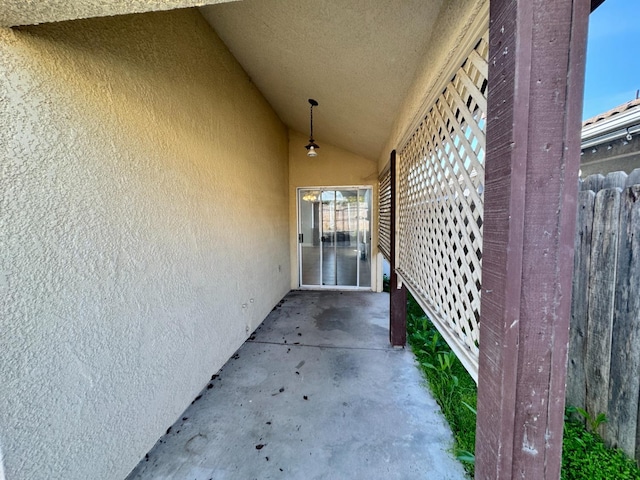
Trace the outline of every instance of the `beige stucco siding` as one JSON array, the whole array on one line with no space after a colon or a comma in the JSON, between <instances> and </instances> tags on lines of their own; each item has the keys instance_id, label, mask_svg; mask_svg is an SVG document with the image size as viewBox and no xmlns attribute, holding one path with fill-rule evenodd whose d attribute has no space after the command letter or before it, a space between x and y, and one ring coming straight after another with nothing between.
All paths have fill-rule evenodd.
<instances>
[{"instance_id":1,"label":"beige stucco siding","mask_svg":"<svg viewBox=\"0 0 640 480\"><path fill-rule=\"evenodd\" d=\"M178 11L87 20L0 31L0 332L0 443L7 479L123 479L291 286L287 130L197 10Z\"/></svg>"},{"instance_id":2,"label":"beige stucco siding","mask_svg":"<svg viewBox=\"0 0 640 480\"><path fill-rule=\"evenodd\" d=\"M213 4L237 0L84 0L80 1L50 0L24 1L26 0L3 0L0 12L0 26L28 25L77 19L109 16L167 10Z\"/></svg>"},{"instance_id":3,"label":"beige stucco siding","mask_svg":"<svg viewBox=\"0 0 640 480\"><path fill-rule=\"evenodd\" d=\"M377 197L377 170L376 161L352 153L324 142L316 142L321 146L317 157L311 158L306 155L307 151L304 146L308 144L308 136L289 129L289 211L291 256L291 288L299 288L297 236L297 208L296 189L300 187L345 186L373 186L373 218L372 245L377 246L377 209L376 205ZM377 290L378 267L377 261L372 261L372 289Z\"/></svg>"}]
</instances>

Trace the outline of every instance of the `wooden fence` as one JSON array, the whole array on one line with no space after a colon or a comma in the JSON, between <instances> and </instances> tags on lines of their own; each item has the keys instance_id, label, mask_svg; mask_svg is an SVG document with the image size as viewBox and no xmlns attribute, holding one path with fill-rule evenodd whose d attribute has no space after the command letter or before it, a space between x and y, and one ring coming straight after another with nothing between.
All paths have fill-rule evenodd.
<instances>
[{"instance_id":1,"label":"wooden fence","mask_svg":"<svg viewBox=\"0 0 640 480\"><path fill-rule=\"evenodd\" d=\"M627 175L622 172L614 172L606 176L593 175L582 181L578 198L578 215L575 245L574 275L567 387L567 404L584 408L593 419L601 412L605 413L608 421L599 427L599 432L610 446L616 447L640 461L639 393L640 389L640 168Z\"/></svg>"}]
</instances>

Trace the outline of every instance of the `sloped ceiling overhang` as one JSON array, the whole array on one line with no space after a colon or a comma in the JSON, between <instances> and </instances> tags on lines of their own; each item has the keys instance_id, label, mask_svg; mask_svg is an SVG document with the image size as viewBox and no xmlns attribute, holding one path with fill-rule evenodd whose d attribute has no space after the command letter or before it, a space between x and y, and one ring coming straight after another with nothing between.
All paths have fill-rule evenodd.
<instances>
[{"instance_id":1,"label":"sloped ceiling overhang","mask_svg":"<svg viewBox=\"0 0 640 480\"><path fill-rule=\"evenodd\" d=\"M309 132L309 97L320 103L314 110L314 138L321 145L325 141L373 160L378 159L434 31L442 0L295 0L245 0L240 2L201 7L201 12L231 51L286 125L305 134Z\"/></svg>"},{"instance_id":2,"label":"sloped ceiling overhang","mask_svg":"<svg viewBox=\"0 0 640 480\"><path fill-rule=\"evenodd\" d=\"M378 159L422 61L425 52L436 28L436 21L444 0L272 0L85 0L81 1L55 0L0 0L0 25L11 26L201 6L200 11L229 48L281 119L290 129L309 134L309 98L315 98L320 104L314 111L314 136L318 144L327 142L373 160Z\"/></svg>"}]
</instances>

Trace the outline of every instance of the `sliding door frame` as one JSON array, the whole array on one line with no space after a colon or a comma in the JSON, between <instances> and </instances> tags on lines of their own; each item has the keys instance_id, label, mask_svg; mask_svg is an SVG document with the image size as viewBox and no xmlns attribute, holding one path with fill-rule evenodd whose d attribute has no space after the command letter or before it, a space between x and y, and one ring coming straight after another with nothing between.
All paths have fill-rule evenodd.
<instances>
[{"instance_id":1,"label":"sliding door frame","mask_svg":"<svg viewBox=\"0 0 640 480\"><path fill-rule=\"evenodd\" d=\"M372 260L373 249L371 243L371 237L374 228L373 207L373 186L369 185L343 185L339 186L305 186L296 188L297 246L298 278L297 284L300 289L308 289L315 290L319 289L334 290L357 290L372 291L374 282L370 272L369 286L360 286L361 276L359 252L356 258L356 286L332 285L323 285L323 253L322 242L319 249L319 253L320 284L303 284L303 272L302 251L303 243L300 241L302 233L302 223L301 200L300 195L302 191L320 191L320 197L319 220L320 229L319 236L323 237L322 226L322 217L323 213L322 196L322 192L331 191L335 192L349 190L355 190L357 195L369 193L369 210L368 214L369 222L369 228L367 241L368 251L367 259L371 271L374 266ZM356 242L359 251L360 229L360 202L357 202L357 218L358 220ZM335 268L337 276L337 263ZM336 242L334 242L334 248L336 248ZM336 264L337 262L337 251L336 253ZM336 203L334 199L334 208Z\"/></svg>"}]
</instances>

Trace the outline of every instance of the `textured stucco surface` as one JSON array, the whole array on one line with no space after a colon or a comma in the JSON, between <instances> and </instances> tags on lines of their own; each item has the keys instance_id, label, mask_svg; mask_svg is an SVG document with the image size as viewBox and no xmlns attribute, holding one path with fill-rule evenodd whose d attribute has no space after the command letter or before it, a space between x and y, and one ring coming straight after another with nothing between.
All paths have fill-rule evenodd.
<instances>
[{"instance_id":1,"label":"textured stucco surface","mask_svg":"<svg viewBox=\"0 0 640 480\"><path fill-rule=\"evenodd\" d=\"M287 130L197 10L179 10L0 30L0 332L0 443L8 479L123 479L259 323L290 287L290 273Z\"/></svg>"},{"instance_id":2,"label":"textured stucco surface","mask_svg":"<svg viewBox=\"0 0 640 480\"><path fill-rule=\"evenodd\" d=\"M81 0L0 0L0 26L7 26L28 25L86 18L110 16L126 14L168 10L180 8L207 5L238 0Z\"/></svg>"},{"instance_id":3,"label":"textured stucco surface","mask_svg":"<svg viewBox=\"0 0 640 480\"><path fill-rule=\"evenodd\" d=\"M327 143L319 143L321 147L317 157L311 158L306 155L307 150L303 147L308 143L308 137L293 130L289 130L289 211L291 255L291 288L298 288L299 276L298 272L297 229L297 208L296 189L300 187L345 186L373 186L373 214L372 245L377 245L377 220L376 216L377 194L377 177L376 162ZM377 290L376 280L380 275L376 272L377 262L372 262L372 289Z\"/></svg>"},{"instance_id":4,"label":"textured stucco surface","mask_svg":"<svg viewBox=\"0 0 640 480\"><path fill-rule=\"evenodd\" d=\"M433 0L247 0L204 7L200 9L288 127L296 131L307 132L309 123L307 98L312 97L320 103L314 111L314 135L320 144L326 142L368 158L377 159L391 129L395 117L411 85L424 53L431 41L441 42L441 27L437 20L439 11L451 1Z\"/></svg>"}]
</instances>

